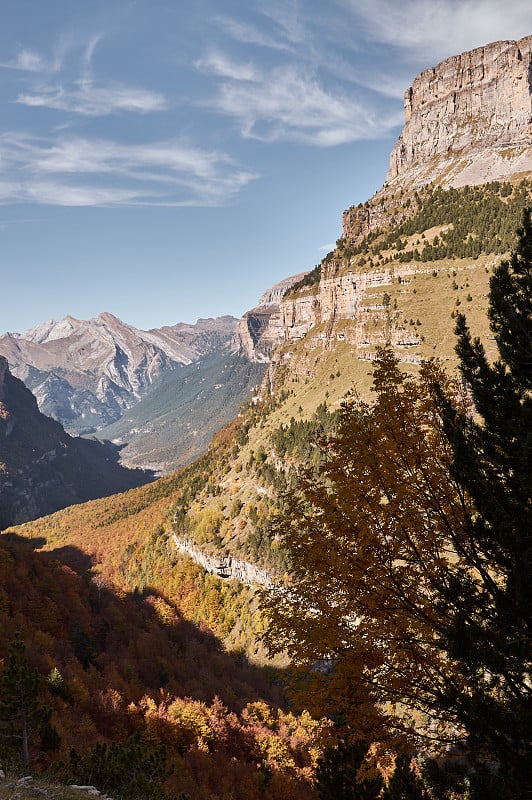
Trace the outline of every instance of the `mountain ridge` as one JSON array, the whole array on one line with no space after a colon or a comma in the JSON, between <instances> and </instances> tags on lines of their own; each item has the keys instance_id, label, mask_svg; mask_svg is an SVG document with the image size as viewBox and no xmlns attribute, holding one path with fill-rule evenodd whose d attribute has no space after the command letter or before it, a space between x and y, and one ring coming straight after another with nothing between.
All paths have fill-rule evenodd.
<instances>
[{"instance_id":1,"label":"mountain ridge","mask_svg":"<svg viewBox=\"0 0 532 800\"><path fill-rule=\"evenodd\" d=\"M58 420L72 433L90 433L116 420L146 393L157 377L216 351L229 348L236 328L237 320L229 316L199 320L194 326L183 323L145 331L123 322L107 311L89 320L78 320L69 315L58 322L51 320L36 326L21 334L4 334L0 339L0 354L6 357L15 376L21 378L36 395L41 410Z\"/></svg>"},{"instance_id":2,"label":"mountain ridge","mask_svg":"<svg viewBox=\"0 0 532 800\"><path fill-rule=\"evenodd\" d=\"M22 381L11 375L6 358L0 356L0 529L14 523L20 523L50 513L67 506L137 487L153 479L151 473L126 469L118 464L119 450L111 444L70 437L58 422L42 414L38 409L36 399Z\"/></svg>"}]
</instances>

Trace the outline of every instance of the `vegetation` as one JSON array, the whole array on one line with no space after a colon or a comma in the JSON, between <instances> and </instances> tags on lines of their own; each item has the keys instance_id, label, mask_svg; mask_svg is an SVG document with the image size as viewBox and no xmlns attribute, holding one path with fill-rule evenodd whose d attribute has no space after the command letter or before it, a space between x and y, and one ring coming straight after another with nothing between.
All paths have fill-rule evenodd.
<instances>
[{"instance_id":1,"label":"vegetation","mask_svg":"<svg viewBox=\"0 0 532 800\"><path fill-rule=\"evenodd\" d=\"M338 239L336 250L326 256L323 262L292 287L287 294L291 294L320 281L322 265L334 261L348 267L356 256L358 267L370 267L390 263L431 262L446 259L476 259L482 254L503 254L509 252L513 244L514 234L526 205L530 202L531 188L528 180L522 180L518 185L496 181L483 185L444 189L430 185L402 201L401 214L404 219L398 225L392 217L391 224L375 229L355 243L347 238ZM430 238L424 234L433 229L439 231Z\"/></svg>"},{"instance_id":2,"label":"vegetation","mask_svg":"<svg viewBox=\"0 0 532 800\"><path fill-rule=\"evenodd\" d=\"M225 352L209 356L177 370L167 373L155 383L143 399L132 408L118 421L97 432L100 439L118 440L122 445L121 456L131 465L148 465L161 473L173 472L178 466L188 463L207 450L213 434L236 416L245 398L251 397L252 391L262 379L265 369L265 364L255 364L237 355ZM196 423L199 418L202 422L201 427Z\"/></svg>"},{"instance_id":3,"label":"vegetation","mask_svg":"<svg viewBox=\"0 0 532 800\"><path fill-rule=\"evenodd\" d=\"M522 182L517 188L507 183L495 182L480 186L468 186L458 189L431 188L422 202L418 195L418 211L397 227L378 244L381 250L397 245L397 260L404 262L411 260L432 261L448 258L477 258L482 253L506 253L511 249L516 229L530 196L530 188L528 182ZM445 227L431 242L420 243L417 248L406 248L403 239L438 226Z\"/></svg>"},{"instance_id":4,"label":"vegetation","mask_svg":"<svg viewBox=\"0 0 532 800\"><path fill-rule=\"evenodd\" d=\"M374 376L375 401L371 404L350 397L343 406L337 435L330 440L318 483L310 470L302 477L300 491L288 499L276 533L291 556L294 580L263 600L273 623L265 636L272 650L289 648L300 677L296 687L304 703L317 713L328 713L352 734L388 747L455 747L468 756L470 796L517 798L530 783L532 727L530 673L531 668L530 523L532 492L530 465L531 396L530 343L532 336L532 225L527 211L515 253L498 267L491 281L490 320L499 345L500 359L489 365L479 340L472 340L462 315L457 323L459 365L474 402L475 417L458 388L433 362L423 366L417 379L403 374L391 352L382 351Z\"/></svg>"},{"instance_id":5,"label":"vegetation","mask_svg":"<svg viewBox=\"0 0 532 800\"><path fill-rule=\"evenodd\" d=\"M492 275L489 314L500 357L494 365L470 334L458 307L466 308L473 328L485 310L480 301L492 262L481 254L474 266L452 263L464 243L473 253L509 248L504 227L526 197L528 187L499 185L469 190L431 190L411 202L411 217L392 233L369 237L359 255L376 263L425 248L444 248L448 262L368 291L366 332L377 331L376 314L427 334L429 342L442 317L424 312L428 296L437 294L445 319L456 319L461 379L452 380L435 362L422 365L418 377L385 349L380 353L369 394L368 364L354 361L352 344L339 336L335 348L316 353L303 340L299 372L284 366L282 388L241 410L241 416L215 436L206 454L176 474L126 493L70 508L17 529L0 538L0 734L0 762L12 772L24 768L23 722L8 709L28 707L27 767L69 782L92 783L115 797L276 800L355 797L389 800L481 800L520 798L530 785L530 518L530 370L532 233L527 215L515 254ZM175 550L174 533L209 552L246 558L274 573L279 587L259 604L255 590L210 575ZM355 255L350 242L339 241L337 255L346 266ZM363 378L339 409L337 402L356 375ZM185 403L201 388L202 377L188 385ZM12 674L19 675L24 694L14 694ZM269 643L277 668L267 658L260 637Z\"/></svg>"},{"instance_id":6,"label":"vegetation","mask_svg":"<svg viewBox=\"0 0 532 800\"><path fill-rule=\"evenodd\" d=\"M69 783L92 783L116 797L157 798L182 792L200 800L213 800L222 791L237 798L312 798L311 777L330 724L283 710L279 690L269 685L265 672L249 664L242 652L227 653L206 626L188 623L169 600L154 589L127 594L83 571L77 571L45 553L34 553L30 546L11 535L0 540L0 605L2 609L0 652L7 653L2 669L0 703L2 731L17 738L0 738L2 766L12 772L24 767L24 775L46 769ZM21 737L27 731L27 763Z\"/></svg>"}]
</instances>

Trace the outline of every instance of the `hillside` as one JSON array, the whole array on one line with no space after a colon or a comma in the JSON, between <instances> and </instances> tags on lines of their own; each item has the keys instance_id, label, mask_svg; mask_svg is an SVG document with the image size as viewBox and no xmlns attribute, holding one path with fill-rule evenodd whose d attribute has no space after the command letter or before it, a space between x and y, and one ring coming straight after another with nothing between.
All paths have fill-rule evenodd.
<instances>
[{"instance_id":1,"label":"hillside","mask_svg":"<svg viewBox=\"0 0 532 800\"><path fill-rule=\"evenodd\" d=\"M179 770L174 786L206 800L224 797L311 798L316 757L323 749L328 723L312 720L308 713L287 718L284 711L249 704L249 683L236 667L253 670L269 661L262 643L265 625L254 589L205 572L176 548L176 539L221 560L231 554L266 569L285 592L293 563L280 545L275 523L305 473L309 483L330 455L322 443L337 432L339 407L348 393L370 400L375 356L382 345L392 350L405 373L416 374L423 360L436 358L451 375L457 365L454 328L457 310L465 313L473 335L481 338L489 358L497 352L487 319L489 280L495 266L511 251L523 209L530 204L529 122L520 114L501 145L489 125L498 96L492 85L508 87L530 62L530 37L522 42L500 43L444 62L419 78L407 95L407 122L399 145L420 142L421 129L436 120L431 151L426 143L397 165L382 190L366 203L344 212L342 239L317 268L293 280L245 316L238 329L242 349L261 367L268 361L260 392L212 441L206 453L176 473L123 494L72 507L13 529L3 538L20 553L18 538L40 549L31 555L34 572L49 559L67 562L81 585L101 587L105 604L118 596L131 605L131 623L110 605L100 629L93 620L85 622L99 648L78 692L87 699L97 684L111 732L96 725L86 699L84 742L91 745L97 734L124 740L137 719L148 740L167 744ZM173 662L167 666L165 638L191 623L218 640L209 654L174 640ZM135 634L138 609L157 617L163 652L154 678L153 639ZM464 133L459 150L443 158L441 129L455 88L457 93L449 136ZM156 415L174 426L173 387L164 380ZM497 180L484 181L481 167L497 148L506 169ZM471 121L471 98L481 96L487 146ZM155 404L147 398L127 425L147 426ZM197 393L193 367L188 367L188 388L179 396L184 407ZM10 608L8 596L3 606L12 631L20 608ZM507 93L501 113L512 121L516 105ZM152 695L162 674L172 698ZM444 88L432 94L428 117L422 107L428 86ZM147 670L151 695L140 701L143 669ZM276 677L283 683L289 654L283 654ZM175 673L191 666L187 652L199 669L198 675ZM41 635L27 614L24 621L35 640ZM456 175L475 175L470 185L449 179ZM261 687L260 696L277 703L280 697ZM312 661L312 671L327 676L327 667ZM97 607L96 589L89 587L89 607ZM302 606L311 631L314 609ZM430 800L458 795L434 792ZM220 688L222 709L212 697ZM187 692L202 708L183 700ZM516 145L506 159L501 149ZM122 649L122 629L127 643L127 657ZM261 732L247 729L252 719ZM472 65L465 81L462 67ZM43 638L53 653L57 645ZM467 88L458 93L460 79ZM128 436L122 427L115 434Z\"/></svg>"},{"instance_id":2,"label":"hillside","mask_svg":"<svg viewBox=\"0 0 532 800\"><path fill-rule=\"evenodd\" d=\"M2 611L0 650L5 655L19 633L27 662L39 675L39 703L45 703L52 713L45 729L30 728L31 772L56 762L55 778L77 785L97 783L101 789L120 797L162 798L162 784L171 795L186 791L199 800L214 798L221 785L228 796L249 800L271 797L288 790L294 799L314 797L309 778L327 727L306 716L298 717L281 709L279 692L268 684L265 673L247 663L240 652L226 653L217 639L204 625L197 627L185 619L172 601L159 590L147 586L142 592L125 593L78 563L84 556L71 546L68 553L36 553L40 543L10 535L0 537L0 607ZM0 782L0 797L9 786L18 798L56 791L49 786L40 790L41 782L17 784L14 751L1 742L2 763L8 779ZM114 752L120 768L101 762L97 771L89 753L102 755L97 742L126 742ZM154 769L152 781L142 776L143 764L172 763L172 775ZM72 797L73 791L60 791L59 796ZM196 578L195 571L188 569L189 582Z\"/></svg>"},{"instance_id":3,"label":"hillside","mask_svg":"<svg viewBox=\"0 0 532 800\"><path fill-rule=\"evenodd\" d=\"M126 490L150 481L153 476L148 472L126 469L119 464L119 450L110 444L70 437L58 422L42 414L38 409L35 398L20 380L11 375L5 358L0 357L0 529L17 522L21 522L43 515L72 504Z\"/></svg>"},{"instance_id":4,"label":"hillside","mask_svg":"<svg viewBox=\"0 0 532 800\"><path fill-rule=\"evenodd\" d=\"M206 450L214 433L234 418L243 403L249 400L260 384L265 370L265 365L251 362L245 357L223 352L199 359L177 371L169 372L157 379L143 398L123 415L119 421L98 431L98 438L110 440L120 446L121 463L127 466L148 468L160 474L166 474L187 463Z\"/></svg>"}]
</instances>

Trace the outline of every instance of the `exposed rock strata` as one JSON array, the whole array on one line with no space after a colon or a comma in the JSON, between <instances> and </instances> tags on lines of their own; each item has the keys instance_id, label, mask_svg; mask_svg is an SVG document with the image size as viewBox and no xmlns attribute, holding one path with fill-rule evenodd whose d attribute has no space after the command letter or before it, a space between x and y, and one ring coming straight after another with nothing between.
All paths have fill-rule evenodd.
<instances>
[{"instance_id":1,"label":"exposed rock strata","mask_svg":"<svg viewBox=\"0 0 532 800\"><path fill-rule=\"evenodd\" d=\"M248 562L236 558L230 555L208 554L203 551L188 539L182 539L173 534L172 540L176 548L190 557L206 571L219 577L237 580L247 585L259 585L271 587L273 582L270 573Z\"/></svg>"},{"instance_id":2,"label":"exposed rock strata","mask_svg":"<svg viewBox=\"0 0 532 800\"><path fill-rule=\"evenodd\" d=\"M404 192L416 189L423 195L423 187L435 182L445 187L480 184L495 180L516 179L532 173L532 35L517 41L501 41L449 58L419 75L405 94L405 126L391 154L387 183L370 201L345 211L342 218L344 240L357 246L370 233L392 223L397 225L410 214L410 204L404 204ZM333 259L323 263L320 283L281 299L277 310L270 312L259 307L246 315L241 325L247 326L249 334L243 348L250 358L265 360L274 352L275 346L304 338L316 326L322 326L312 336L309 346L320 342L325 345L343 334L338 324L343 320L354 322L345 335L363 348L369 341L365 325L364 296L366 290L389 281L391 273L353 271L345 273L345 264ZM392 320L385 335L399 347L413 347L413 337ZM285 346L284 352L273 355L276 363L283 363L290 356ZM413 270L395 267L394 276L407 275ZM384 312L374 308L373 315Z\"/></svg>"},{"instance_id":3,"label":"exposed rock strata","mask_svg":"<svg viewBox=\"0 0 532 800\"><path fill-rule=\"evenodd\" d=\"M260 339L257 354L250 345L246 351L249 358L264 361L266 349L264 343L268 343L270 357L276 363L283 363L290 358L290 343L306 338L314 328L314 335L308 346L312 348L320 344L325 347L330 346L339 339L346 339L355 345L362 347L375 344L384 344L387 336L391 343L399 347L411 347L419 342L417 336L410 334L397 321L391 310L381 303L365 303L366 294L382 288L383 295L394 279L407 277L418 271L428 271L424 268L412 266L398 266L384 270L367 271L354 269L340 274L341 265L333 261L323 268L323 274L319 283L283 297L275 313L270 318ZM378 318L382 323L377 334L368 334L367 323ZM283 352L276 354L275 349L284 344ZM247 314L255 315L256 310Z\"/></svg>"},{"instance_id":4,"label":"exposed rock strata","mask_svg":"<svg viewBox=\"0 0 532 800\"><path fill-rule=\"evenodd\" d=\"M532 169L532 35L516 41L499 41L447 59L417 76L405 95L405 126L391 154L388 182L398 180L420 185L441 178L445 185L459 186L499 179Z\"/></svg>"},{"instance_id":5,"label":"exposed rock strata","mask_svg":"<svg viewBox=\"0 0 532 800\"><path fill-rule=\"evenodd\" d=\"M238 324L233 346L233 350L244 353L251 361L267 362L273 350L282 338L284 323L280 314L280 303L286 291L307 274L303 272L290 277L274 285L262 295L257 306L244 314Z\"/></svg>"}]
</instances>

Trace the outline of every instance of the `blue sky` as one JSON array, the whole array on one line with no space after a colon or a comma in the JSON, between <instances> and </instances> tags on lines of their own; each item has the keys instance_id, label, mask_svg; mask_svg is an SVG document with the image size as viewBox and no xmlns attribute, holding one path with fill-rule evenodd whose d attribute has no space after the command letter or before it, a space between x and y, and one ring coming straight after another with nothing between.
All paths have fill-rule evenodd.
<instances>
[{"instance_id":1,"label":"blue sky","mask_svg":"<svg viewBox=\"0 0 532 800\"><path fill-rule=\"evenodd\" d=\"M499 39L514 39L532 33L532 3L522 0L338 0L194 0L3 0L0 36L0 230L1 306L0 331L22 331L45 320L70 315L86 319L106 310L143 329L229 313L240 317L273 282L316 265L340 236L342 210L368 198L384 183L389 154L403 124L403 94L417 73L448 56Z\"/></svg>"}]
</instances>

